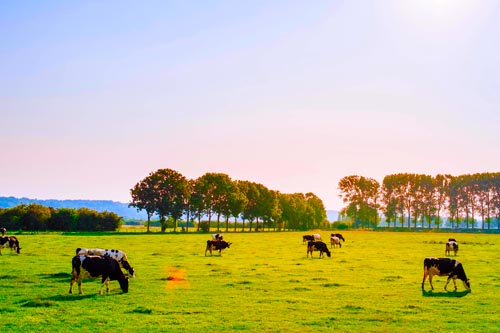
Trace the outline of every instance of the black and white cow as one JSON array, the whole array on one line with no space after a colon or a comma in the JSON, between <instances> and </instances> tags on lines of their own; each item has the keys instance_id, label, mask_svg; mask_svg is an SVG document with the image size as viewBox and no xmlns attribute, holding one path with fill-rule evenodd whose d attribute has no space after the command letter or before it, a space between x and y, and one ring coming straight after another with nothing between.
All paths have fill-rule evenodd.
<instances>
[{"instance_id":1,"label":"black and white cow","mask_svg":"<svg viewBox=\"0 0 500 333\"><path fill-rule=\"evenodd\" d=\"M18 255L20 253L20 249L19 240L14 236L1 236L0 239L0 256L1 254L1 249L9 247L11 251L15 251Z\"/></svg>"},{"instance_id":2,"label":"black and white cow","mask_svg":"<svg viewBox=\"0 0 500 333\"><path fill-rule=\"evenodd\" d=\"M135 271L131 266L128 259L126 253L120 250L110 249L105 249L95 248L91 249L81 248L76 248L76 255L88 255L107 256L111 257L119 262L121 268L125 269L128 273L130 277L135 277Z\"/></svg>"},{"instance_id":3,"label":"black and white cow","mask_svg":"<svg viewBox=\"0 0 500 333\"><path fill-rule=\"evenodd\" d=\"M79 294L83 294L82 287L82 280L85 278L95 278L102 277L100 291L99 289L99 294L103 293L103 286L106 285L106 292L109 292L109 280L117 280L119 283L121 288L124 293L128 292L129 283L128 279L124 274L120 267L118 261L110 257L95 256L81 255L83 256L78 255L72 258L72 280L71 278L69 293L72 294L73 284L77 281L79 289Z\"/></svg>"},{"instance_id":4,"label":"black and white cow","mask_svg":"<svg viewBox=\"0 0 500 333\"><path fill-rule=\"evenodd\" d=\"M304 235L303 238L303 244L310 241L314 241L314 236L312 235Z\"/></svg>"},{"instance_id":5,"label":"black and white cow","mask_svg":"<svg viewBox=\"0 0 500 333\"><path fill-rule=\"evenodd\" d=\"M452 251L453 251L455 256L456 256L459 248L458 243L455 241L449 241L446 243L445 250L445 255L449 256L451 252Z\"/></svg>"},{"instance_id":6,"label":"black and white cow","mask_svg":"<svg viewBox=\"0 0 500 333\"><path fill-rule=\"evenodd\" d=\"M205 256L207 255L207 251L209 251L211 255L213 250L217 251L218 249L220 255L221 253L221 251L226 248L229 248L232 243L229 243L225 241L221 240L207 240L207 244L205 252Z\"/></svg>"},{"instance_id":7,"label":"black and white cow","mask_svg":"<svg viewBox=\"0 0 500 333\"><path fill-rule=\"evenodd\" d=\"M446 258L439 258L429 257L424 259L424 272L422 284L422 289L424 289L424 284L428 275L429 279L429 283L433 291L432 278L434 275L441 276L449 276L443 289L447 290L447 286L451 279L453 281L455 289L457 291L456 280L457 278L463 282L464 286L467 290L470 290L470 281L467 277L463 268L462 264L458 261L454 259Z\"/></svg>"},{"instance_id":8,"label":"black and white cow","mask_svg":"<svg viewBox=\"0 0 500 333\"><path fill-rule=\"evenodd\" d=\"M215 240L223 240L223 235L219 233L215 234L212 234L212 239Z\"/></svg>"},{"instance_id":9,"label":"black and white cow","mask_svg":"<svg viewBox=\"0 0 500 333\"><path fill-rule=\"evenodd\" d=\"M337 237L344 242L345 242L345 240L342 234L338 233L333 233L332 232L331 237Z\"/></svg>"},{"instance_id":10,"label":"black and white cow","mask_svg":"<svg viewBox=\"0 0 500 333\"><path fill-rule=\"evenodd\" d=\"M319 251L320 253L319 257L321 258L323 255L323 253L326 253L328 257L331 257L331 253L328 249L326 244L324 242L318 241L309 241L307 247L307 256L308 258L310 252L311 256L312 259L313 255L313 251Z\"/></svg>"}]
</instances>

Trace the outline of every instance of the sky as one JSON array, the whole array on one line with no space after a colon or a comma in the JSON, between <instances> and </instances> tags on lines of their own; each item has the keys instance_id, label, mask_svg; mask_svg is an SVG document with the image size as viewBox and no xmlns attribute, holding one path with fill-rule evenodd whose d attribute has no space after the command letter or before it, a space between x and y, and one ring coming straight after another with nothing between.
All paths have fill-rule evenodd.
<instances>
[{"instance_id":1,"label":"sky","mask_svg":"<svg viewBox=\"0 0 500 333\"><path fill-rule=\"evenodd\" d=\"M287 1L271 0L233 1L149 1L0 1L0 195L38 199L80 199L131 202L130 189L150 173L163 168L172 169L193 180L208 172L226 173L234 180L250 180L282 193L315 193L329 210L344 208L337 185L344 176L359 175L382 182L385 176L397 173L442 174L457 175L500 171L500 2L495 0L411 0Z\"/></svg>"}]
</instances>

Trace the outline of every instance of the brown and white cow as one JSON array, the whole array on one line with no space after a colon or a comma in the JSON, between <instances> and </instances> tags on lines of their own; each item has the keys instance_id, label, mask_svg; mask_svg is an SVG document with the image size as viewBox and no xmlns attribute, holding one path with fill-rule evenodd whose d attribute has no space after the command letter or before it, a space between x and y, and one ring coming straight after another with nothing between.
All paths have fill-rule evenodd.
<instances>
[{"instance_id":1,"label":"brown and white cow","mask_svg":"<svg viewBox=\"0 0 500 333\"><path fill-rule=\"evenodd\" d=\"M333 246L333 248L337 246L339 246L340 249L342 246L341 241L340 243L340 238L336 236L332 236L330 237L331 249Z\"/></svg>"},{"instance_id":2,"label":"brown and white cow","mask_svg":"<svg viewBox=\"0 0 500 333\"><path fill-rule=\"evenodd\" d=\"M21 249L19 244L19 240L14 236L1 236L0 239L0 256L1 254L1 249L9 247L12 253L12 250L18 254L19 254Z\"/></svg>"},{"instance_id":3,"label":"brown and white cow","mask_svg":"<svg viewBox=\"0 0 500 333\"><path fill-rule=\"evenodd\" d=\"M313 234L311 235L304 235L303 238L303 245L305 242L314 241L321 241L321 235L319 234Z\"/></svg>"},{"instance_id":4,"label":"brown and white cow","mask_svg":"<svg viewBox=\"0 0 500 333\"><path fill-rule=\"evenodd\" d=\"M76 248L76 255L88 255L107 256L111 257L119 262L121 268L125 269L128 273L130 277L135 277L135 271L131 266L128 259L126 253L120 250L110 249L105 249L95 248L91 249L81 248Z\"/></svg>"},{"instance_id":5,"label":"brown and white cow","mask_svg":"<svg viewBox=\"0 0 500 333\"><path fill-rule=\"evenodd\" d=\"M458 243L455 241L448 241L445 246L445 255L449 256L451 252L452 251L453 251L455 256L456 256L459 248Z\"/></svg>"},{"instance_id":6,"label":"brown and white cow","mask_svg":"<svg viewBox=\"0 0 500 333\"><path fill-rule=\"evenodd\" d=\"M205 256L207 255L207 251L209 251L211 256L213 250L217 251L218 250L220 255L221 255L221 251L226 248L229 248L232 243L227 242L223 240L207 240L207 244L205 252Z\"/></svg>"},{"instance_id":7,"label":"brown and white cow","mask_svg":"<svg viewBox=\"0 0 500 333\"><path fill-rule=\"evenodd\" d=\"M119 283L121 288L124 293L128 292L129 283L128 279L124 274L120 267L118 261L110 257L93 256L83 255L78 255L72 258L72 280L71 278L69 293L72 294L73 284L77 281L79 289L79 294L83 294L82 287L82 280L85 278L95 278L102 277L100 291L99 289L99 294L103 293L102 289L105 284L106 288L106 292L109 292L109 280L117 280Z\"/></svg>"},{"instance_id":8,"label":"brown and white cow","mask_svg":"<svg viewBox=\"0 0 500 333\"><path fill-rule=\"evenodd\" d=\"M311 259L313 256L313 251L319 251L320 253L319 257L321 258L323 257L323 253L326 253L328 257L331 257L331 253L328 249L326 244L324 242L318 241L309 241L307 247L307 258L311 253Z\"/></svg>"},{"instance_id":9,"label":"brown and white cow","mask_svg":"<svg viewBox=\"0 0 500 333\"><path fill-rule=\"evenodd\" d=\"M467 277L463 268L462 264L458 261L454 259L446 258L439 258L429 257L424 259L424 272L422 284L422 291L424 288L424 284L427 277L429 277L429 283L433 291L432 278L434 275L441 276L449 276L443 289L447 290L447 286L451 279L453 281L455 289L457 291L456 279L462 280L464 287L468 290L470 290L470 281Z\"/></svg>"}]
</instances>

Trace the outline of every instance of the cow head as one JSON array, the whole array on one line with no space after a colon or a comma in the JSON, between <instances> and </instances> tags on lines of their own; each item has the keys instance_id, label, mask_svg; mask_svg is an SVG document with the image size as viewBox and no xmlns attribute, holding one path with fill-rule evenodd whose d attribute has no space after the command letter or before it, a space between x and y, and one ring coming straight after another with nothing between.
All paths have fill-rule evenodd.
<instances>
[{"instance_id":1,"label":"cow head","mask_svg":"<svg viewBox=\"0 0 500 333\"><path fill-rule=\"evenodd\" d=\"M128 261L122 260L121 261L123 268L127 270L127 271L130 276L131 277L135 277L135 271L130 265Z\"/></svg>"},{"instance_id":2,"label":"cow head","mask_svg":"<svg viewBox=\"0 0 500 333\"><path fill-rule=\"evenodd\" d=\"M127 293L128 291L129 285L129 281L127 277L123 278L125 279L120 279L118 280L121 288L124 293Z\"/></svg>"},{"instance_id":3,"label":"cow head","mask_svg":"<svg viewBox=\"0 0 500 333\"><path fill-rule=\"evenodd\" d=\"M469 290L471 289L470 284L470 279L466 279L468 280L464 281L464 286L467 287L465 288Z\"/></svg>"}]
</instances>

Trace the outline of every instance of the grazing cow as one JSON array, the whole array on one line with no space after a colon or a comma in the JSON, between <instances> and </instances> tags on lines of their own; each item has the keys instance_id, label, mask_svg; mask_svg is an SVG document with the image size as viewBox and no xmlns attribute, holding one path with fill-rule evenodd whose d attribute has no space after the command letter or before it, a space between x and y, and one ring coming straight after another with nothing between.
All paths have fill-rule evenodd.
<instances>
[{"instance_id":1,"label":"grazing cow","mask_svg":"<svg viewBox=\"0 0 500 333\"><path fill-rule=\"evenodd\" d=\"M422 289L424 289L424 284L428 275L429 277L429 283L433 291L432 278L434 275L441 276L449 276L443 289L447 290L447 286L451 279L453 279L455 290L457 290L456 281L457 278L461 280L467 290L470 290L470 281L467 277L463 268L462 264L458 261L454 259L446 258L437 258L429 257L424 259L424 272L422 284Z\"/></svg>"},{"instance_id":2,"label":"grazing cow","mask_svg":"<svg viewBox=\"0 0 500 333\"><path fill-rule=\"evenodd\" d=\"M324 252L325 253L326 253L328 257L331 257L331 253L328 249L326 244L324 242L318 241L309 241L308 244L307 252L307 256L308 258L310 252L311 256L312 259L313 255L313 251L319 251L320 253L319 257L322 258Z\"/></svg>"},{"instance_id":3,"label":"grazing cow","mask_svg":"<svg viewBox=\"0 0 500 333\"><path fill-rule=\"evenodd\" d=\"M79 294L82 294L82 280L85 278L96 278L100 276L102 277L100 291L99 289L99 294L103 293L103 286L106 285L106 292L109 292L109 280L118 280L121 288L124 293L127 293L129 285L128 279L124 274L120 267L118 261L108 256L103 257L99 256L78 255L72 258L72 279L71 279L69 292L71 295L74 282L77 281L79 289Z\"/></svg>"},{"instance_id":4,"label":"grazing cow","mask_svg":"<svg viewBox=\"0 0 500 333\"><path fill-rule=\"evenodd\" d=\"M9 247L11 251L15 251L18 255L20 253L20 249L19 240L14 236L1 236L0 239L0 256L1 254L1 249Z\"/></svg>"},{"instance_id":5,"label":"grazing cow","mask_svg":"<svg viewBox=\"0 0 500 333\"><path fill-rule=\"evenodd\" d=\"M338 245L340 249L342 246L342 245L340 241L340 238L336 236L331 236L330 239L331 243L331 247L336 247Z\"/></svg>"},{"instance_id":6,"label":"grazing cow","mask_svg":"<svg viewBox=\"0 0 500 333\"><path fill-rule=\"evenodd\" d=\"M319 234L313 234L314 240L315 241L321 241L321 235Z\"/></svg>"},{"instance_id":7,"label":"grazing cow","mask_svg":"<svg viewBox=\"0 0 500 333\"><path fill-rule=\"evenodd\" d=\"M212 239L215 240L223 240L223 235L218 233L216 234L212 234Z\"/></svg>"},{"instance_id":8,"label":"grazing cow","mask_svg":"<svg viewBox=\"0 0 500 333\"><path fill-rule=\"evenodd\" d=\"M459 248L458 243L455 241L448 241L446 244L445 251L445 255L449 256L451 252L452 251L453 251L455 256L456 256Z\"/></svg>"},{"instance_id":9,"label":"grazing cow","mask_svg":"<svg viewBox=\"0 0 500 333\"><path fill-rule=\"evenodd\" d=\"M135 271L131 266L128 260L127 256L124 252L120 250L110 249L102 249L96 248L92 249L80 248L76 248L76 255L88 255L107 256L117 260L121 268L125 269L131 277L135 277Z\"/></svg>"},{"instance_id":10,"label":"grazing cow","mask_svg":"<svg viewBox=\"0 0 500 333\"><path fill-rule=\"evenodd\" d=\"M207 255L207 251L210 251L211 256L212 254L213 249L214 250L218 250L220 255L221 255L221 251L226 248L229 248L232 243L229 243L225 241L221 240L207 240L207 246L205 252L205 256Z\"/></svg>"},{"instance_id":11,"label":"grazing cow","mask_svg":"<svg viewBox=\"0 0 500 333\"><path fill-rule=\"evenodd\" d=\"M345 242L345 240L343 236L342 235L342 234L337 233L333 233L332 232L331 237L337 237L341 240Z\"/></svg>"}]
</instances>

